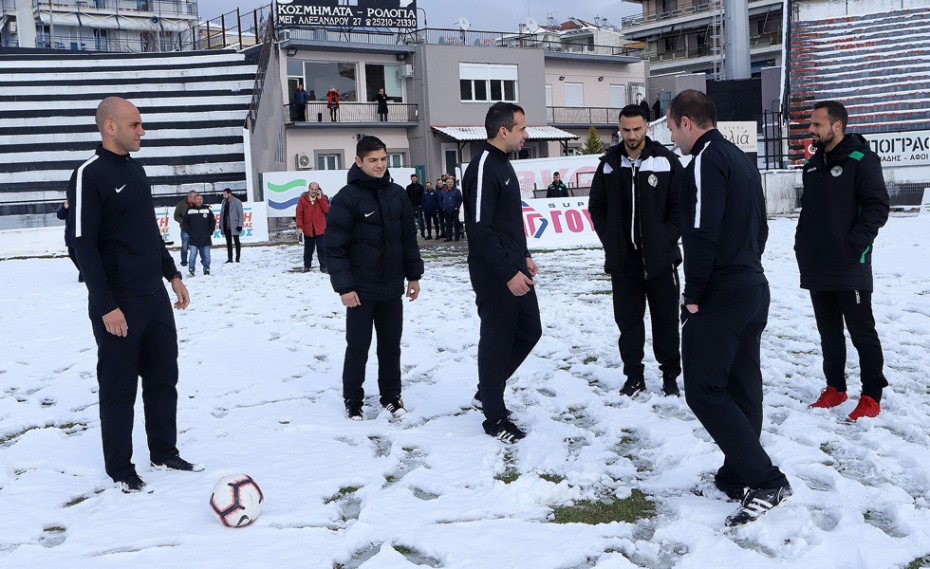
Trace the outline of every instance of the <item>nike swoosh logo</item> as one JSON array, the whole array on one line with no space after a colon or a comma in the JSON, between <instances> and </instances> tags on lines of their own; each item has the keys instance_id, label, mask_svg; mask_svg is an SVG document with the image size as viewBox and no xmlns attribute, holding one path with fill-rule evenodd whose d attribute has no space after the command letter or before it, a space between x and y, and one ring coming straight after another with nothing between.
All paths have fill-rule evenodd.
<instances>
[{"instance_id":1,"label":"nike swoosh logo","mask_svg":"<svg viewBox=\"0 0 930 569\"><path fill-rule=\"evenodd\" d=\"M115 189L116 193L120 193L126 186L126 184L123 185L123 186L116 188Z\"/></svg>"},{"instance_id":2,"label":"nike swoosh logo","mask_svg":"<svg viewBox=\"0 0 930 569\"><path fill-rule=\"evenodd\" d=\"M374 214L375 212L373 211L365 214L364 213L364 217L366 217L366 218Z\"/></svg>"},{"instance_id":3,"label":"nike swoosh logo","mask_svg":"<svg viewBox=\"0 0 930 569\"><path fill-rule=\"evenodd\" d=\"M505 182L505 186L509 185L509 183L511 179L512 178L507 178Z\"/></svg>"}]
</instances>

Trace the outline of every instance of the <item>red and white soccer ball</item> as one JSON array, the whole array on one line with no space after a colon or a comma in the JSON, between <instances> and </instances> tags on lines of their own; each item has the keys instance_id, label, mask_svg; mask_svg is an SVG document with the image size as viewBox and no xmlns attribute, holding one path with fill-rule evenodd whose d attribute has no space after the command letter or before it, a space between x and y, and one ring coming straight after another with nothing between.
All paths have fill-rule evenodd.
<instances>
[{"instance_id":1,"label":"red and white soccer ball","mask_svg":"<svg viewBox=\"0 0 930 569\"><path fill-rule=\"evenodd\" d=\"M251 525L258 517L263 507L263 494L256 482L248 475L238 474L224 477L217 482L213 490L210 501L211 508L224 526L237 528Z\"/></svg>"}]
</instances>

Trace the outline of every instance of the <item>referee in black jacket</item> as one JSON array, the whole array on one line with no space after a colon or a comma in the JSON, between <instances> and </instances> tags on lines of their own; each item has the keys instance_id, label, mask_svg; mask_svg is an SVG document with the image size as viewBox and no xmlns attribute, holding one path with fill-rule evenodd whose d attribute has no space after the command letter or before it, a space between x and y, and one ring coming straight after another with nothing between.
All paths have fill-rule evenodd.
<instances>
[{"instance_id":1,"label":"referee in black jacket","mask_svg":"<svg viewBox=\"0 0 930 569\"><path fill-rule=\"evenodd\" d=\"M144 132L140 113L132 103L117 97L104 98L95 114L102 141L95 154L71 175L68 191L75 234L74 249L89 292L89 313L98 349L98 390L105 467L107 473L124 492L138 492L145 487L132 462L132 429L138 378L142 378L145 424L151 464L154 468L190 471L204 469L181 458L176 445L178 358L177 333L169 297L161 278L169 281L178 299L174 308L185 309L189 303L189 294L158 230L150 185L142 166L128 155L139 150Z\"/></svg>"},{"instance_id":2,"label":"referee in black jacket","mask_svg":"<svg viewBox=\"0 0 930 569\"><path fill-rule=\"evenodd\" d=\"M724 454L724 463L714 476L717 487L732 498L741 497L741 508L725 521L729 527L753 521L791 494L790 484L761 446L762 410L762 378L760 366L760 338L767 323L770 295L761 260L768 234L765 205L760 176L751 159L716 129L716 109L710 97L696 90L684 90L673 99L668 110L668 123L673 139L683 153L693 156L684 172L680 188L680 200L685 283L682 301L682 362L687 403Z\"/></svg>"},{"instance_id":3,"label":"referee in black jacket","mask_svg":"<svg viewBox=\"0 0 930 569\"><path fill-rule=\"evenodd\" d=\"M510 420L504 401L504 390L507 379L515 372L541 337L541 325L533 278L538 270L529 253L523 226L522 203L519 182L508 157L521 149L527 137L524 110L518 105L500 102L492 105L486 116L485 126L488 139L479 153L473 157L463 176L465 223L469 246L468 265L481 323L478 350L479 399L486 419L482 424L486 433L508 444L513 444L525 437L525 433Z\"/></svg>"}]
</instances>

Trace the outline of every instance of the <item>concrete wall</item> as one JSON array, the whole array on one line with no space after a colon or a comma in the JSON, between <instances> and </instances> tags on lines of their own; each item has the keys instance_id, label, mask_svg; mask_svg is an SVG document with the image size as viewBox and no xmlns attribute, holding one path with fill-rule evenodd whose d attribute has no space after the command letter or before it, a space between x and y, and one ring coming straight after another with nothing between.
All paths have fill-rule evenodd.
<instances>
[{"instance_id":1,"label":"concrete wall","mask_svg":"<svg viewBox=\"0 0 930 569\"><path fill-rule=\"evenodd\" d=\"M335 152L340 152L342 156L341 168L347 169L353 164L358 140L356 135L362 128L358 130L348 129L289 129L288 134L288 154L285 158L288 167L279 169L293 171L299 170L296 163L296 157L298 153L313 153L315 163L317 153L331 154ZM405 152L410 160L410 151L405 127L380 128L375 132L365 132L381 139L387 146L388 152Z\"/></svg>"},{"instance_id":2,"label":"concrete wall","mask_svg":"<svg viewBox=\"0 0 930 569\"><path fill-rule=\"evenodd\" d=\"M249 142L249 165L251 169L247 173L252 191L252 197L259 201L264 198L259 181L259 173L286 170L286 163L276 161L277 150L281 140L281 130L287 117L284 107L277 102L280 100L282 87L276 76L281 76L282 59L279 50L276 46L272 48L267 68L263 91L259 104L255 126L250 135Z\"/></svg>"},{"instance_id":3,"label":"concrete wall","mask_svg":"<svg viewBox=\"0 0 930 569\"><path fill-rule=\"evenodd\" d=\"M634 82L643 86L646 82L646 67L644 62L625 64L558 60L550 58L545 63L545 84L552 86L552 106L565 106L564 84L569 83L579 83L583 84L584 106L593 107L612 107L610 89L611 85L624 85L625 105L638 102L630 100L629 85Z\"/></svg>"}]
</instances>

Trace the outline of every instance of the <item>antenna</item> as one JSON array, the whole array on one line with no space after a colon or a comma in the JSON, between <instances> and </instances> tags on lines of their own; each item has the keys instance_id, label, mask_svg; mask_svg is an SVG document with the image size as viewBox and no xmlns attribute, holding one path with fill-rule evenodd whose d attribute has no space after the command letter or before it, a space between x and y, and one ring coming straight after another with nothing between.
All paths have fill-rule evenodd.
<instances>
[{"instance_id":1,"label":"antenna","mask_svg":"<svg viewBox=\"0 0 930 569\"><path fill-rule=\"evenodd\" d=\"M460 17L457 22L459 27L461 31L467 31L471 26L470 22L467 18L463 17Z\"/></svg>"},{"instance_id":2,"label":"antenna","mask_svg":"<svg viewBox=\"0 0 930 569\"><path fill-rule=\"evenodd\" d=\"M533 32L539 29L539 24L535 19L531 17L527 17L525 21L525 25L528 32Z\"/></svg>"}]
</instances>

